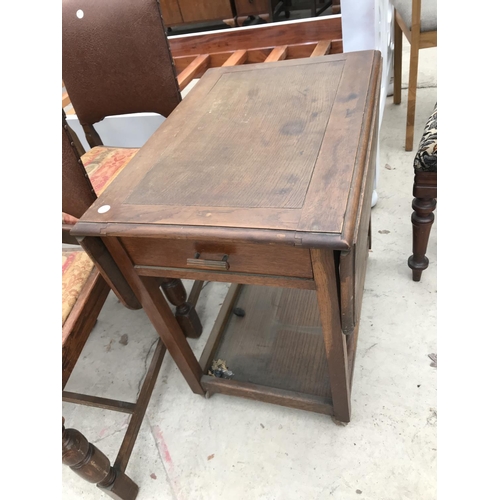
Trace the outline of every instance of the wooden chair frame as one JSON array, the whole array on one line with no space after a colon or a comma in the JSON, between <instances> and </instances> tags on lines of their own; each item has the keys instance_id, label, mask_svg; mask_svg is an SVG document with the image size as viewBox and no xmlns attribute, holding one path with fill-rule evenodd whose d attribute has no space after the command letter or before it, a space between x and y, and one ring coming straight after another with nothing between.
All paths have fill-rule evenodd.
<instances>
[{"instance_id":1,"label":"wooden chair frame","mask_svg":"<svg viewBox=\"0 0 500 500\"><path fill-rule=\"evenodd\" d=\"M157 345L136 402L134 403L65 391L65 387L111 289L111 281L115 282L113 289L124 305L132 309L141 309L140 304L116 265L112 265L109 255L103 244L100 253L112 266L114 276L112 280L99 272L100 264L95 262L95 266L83 287L63 326L62 379L62 401L132 414L114 464L111 466L108 458L79 432L74 429L65 429L63 418L62 441L62 461L87 481L94 483L112 498L126 500L134 500L138 493L138 487L125 473L129 460L166 352L165 344L160 340ZM180 280L158 280L158 286L162 288L168 300L177 307L176 317L186 336L192 333L193 312L199 297L203 285L202 281L195 281L187 301L184 286ZM72 197L86 187L89 190L84 199L91 200L97 198L81 162L79 150L79 141L66 122L63 110L63 140L70 144L75 157L63 159L63 169L73 168L78 173L74 176L67 176L64 185L68 187ZM76 240L68 235L73 226L69 224L62 224L63 242L74 244ZM83 202L73 205L69 202L65 202L65 194L63 189L63 208L67 210L79 205L80 212ZM185 305L189 305L190 313L186 316ZM72 215L76 217L82 215L76 211ZM120 283L117 289L116 283Z\"/></svg>"},{"instance_id":2,"label":"wooden chair frame","mask_svg":"<svg viewBox=\"0 0 500 500\"><path fill-rule=\"evenodd\" d=\"M417 85L419 53L420 49L437 47L437 31L421 32L421 0L412 0L412 16L411 27L407 26L399 13L395 9L394 42L394 88L393 101L396 105L401 103L402 71L402 34L404 34L411 46L410 57L408 95L405 147L405 151L413 151L414 129Z\"/></svg>"}]
</instances>

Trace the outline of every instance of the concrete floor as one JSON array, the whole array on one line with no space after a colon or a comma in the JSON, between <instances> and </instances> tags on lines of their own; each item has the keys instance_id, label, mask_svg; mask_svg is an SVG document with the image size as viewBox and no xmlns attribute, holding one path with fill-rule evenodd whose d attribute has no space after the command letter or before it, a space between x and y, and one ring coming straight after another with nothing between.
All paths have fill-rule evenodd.
<instances>
[{"instance_id":1,"label":"concrete floor","mask_svg":"<svg viewBox=\"0 0 500 500\"><path fill-rule=\"evenodd\" d=\"M346 426L337 425L327 416L216 394L208 400L192 394L167 353L126 473L140 485L139 499L214 500L221 498L244 500L292 500L336 498L342 500L428 500L436 498L436 370L427 355L436 352L436 252L437 212L428 247L429 266L419 283L413 283L407 261L411 248L412 152L404 152L406 95L404 90L402 105L396 106L387 98L380 138L381 169L378 184L379 199L372 213L373 240L367 272L352 396L352 421ZM67 390L134 401L157 335L143 311L128 311L110 294L68 385ZM123 414L63 403L62 412L68 427L74 426L114 461L129 417ZM421 51L415 147L437 99L436 76L436 48ZM197 309L204 325L203 337L190 343L199 357L227 288L224 284L209 283L203 291ZM102 492L62 466L62 499L94 499L107 498ZM403 63L407 69L409 50L406 44ZM119 343L128 334L128 344Z\"/></svg>"}]
</instances>

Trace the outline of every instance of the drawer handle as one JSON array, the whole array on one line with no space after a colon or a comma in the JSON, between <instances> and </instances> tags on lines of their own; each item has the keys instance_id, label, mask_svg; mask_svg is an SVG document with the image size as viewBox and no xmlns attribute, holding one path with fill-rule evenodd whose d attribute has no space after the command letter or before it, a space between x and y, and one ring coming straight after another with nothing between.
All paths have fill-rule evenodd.
<instances>
[{"instance_id":1,"label":"drawer handle","mask_svg":"<svg viewBox=\"0 0 500 500\"><path fill-rule=\"evenodd\" d=\"M187 258L187 267L195 268L199 269L220 270L225 271L229 270L228 255L224 255L221 261L209 260L199 258L200 254L196 253L194 258Z\"/></svg>"}]
</instances>

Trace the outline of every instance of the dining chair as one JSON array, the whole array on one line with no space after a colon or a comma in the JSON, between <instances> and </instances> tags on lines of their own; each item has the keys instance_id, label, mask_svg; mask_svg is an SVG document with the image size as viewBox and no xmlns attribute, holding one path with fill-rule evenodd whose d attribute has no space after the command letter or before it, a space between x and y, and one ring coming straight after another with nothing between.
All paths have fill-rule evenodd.
<instances>
[{"instance_id":1,"label":"dining chair","mask_svg":"<svg viewBox=\"0 0 500 500\"><path fill-rule=\"evenodd\" d=\"M420 281L423 270L427 269L429 262L426 253L430 233L434 219L434 211L436 207L437 189L437 102L434 109L425 126L413 164L414 169L413 200L412 207L414 211L411 217L413 228L413 252L407 263L412 270L413 281Z\"/></svg>"},{"instance_id":2,"label":"dining chair","mask_svg":"<svg viewBox=\"0 0 500 500\"><path fill-rule=\"evenodd\" d=\"M62 69L63 79L68 95L91 149L83 155L82 159L97 196L113 181L138 152L139 148L129 148L105 146L93 125L108 116L145 112L155 112L167 118L182 100L158 0L62 0ZM193 304L189 301L183 282L178 279L165 279L160 286L168 299L176 308L176 317L187 338L199 338L203 330L201 322ZM63 224L74 224L77 220L63 213ZM200 290L204 282L196 281L192 290Z\"/></svg>"},{"instance_id":3,"label":"dining chair","mask_svg":"<svg viewBox=\"0 0 500 500\"><path fill-rule=\"evenodd\" d=\"M437 47L437 0L394 0L395 15L394 36L394 86L393 101L396 105L401 103L402 73L402 34L404 34L410 44L410 56L407 111L405 149L407 151L413 151L414 132L419 53L420 49Z\"/></svg>"},{"instance_id":4,"label":"dining chair","mask_svg":"<svg viewBox=\"0 0 500 500\"><path fill-rule=\"evenodd\" d=\"M132 403L73 393L65 391L66 385L110 291L110 286L87 254L81 247L63 246L62 251L62 380L63 400L133 414L115 463L112 467L108 458L75 429L65 429L63 420L62 443L62 461L87 481L94 483L113 498L132 500L137 496L138 486L124 473L129 459L166 350L163 342L159 342L136 403ZM62 124L62 210L76 218L80 217L95 200L96 195L82 162L75 142L74 135L68 126L63 111ZM142 307L124 281L119 287L118 294L126 305L134 310ZM71 228L67 227L62 230L66 233Z\"/></svg>"}]
</instances>

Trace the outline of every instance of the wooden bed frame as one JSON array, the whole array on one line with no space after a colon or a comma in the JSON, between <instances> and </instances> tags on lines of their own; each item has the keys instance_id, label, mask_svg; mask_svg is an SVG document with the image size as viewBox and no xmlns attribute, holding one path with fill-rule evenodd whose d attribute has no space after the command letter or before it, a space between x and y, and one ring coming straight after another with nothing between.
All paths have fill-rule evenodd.
<instances>
[{"instance_id":1,"label":"wooden bed frame","mask_svg":"<svg viewBox=\"0 0 500 500\"><path fill-rule=\"evenodd\" d=\"M170 46L177 72L177 79L182 92L193 79L200 78L209 68L215 67L267 62L308 57L313 57L343 52L341 15L332 15L323 17L237 28L232 28L208 32L184 35L168 36ZM68 95L63 89L62 106L67 115L75 114Z\"/></svg>"}]
</instances>

